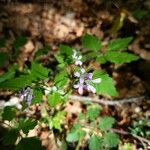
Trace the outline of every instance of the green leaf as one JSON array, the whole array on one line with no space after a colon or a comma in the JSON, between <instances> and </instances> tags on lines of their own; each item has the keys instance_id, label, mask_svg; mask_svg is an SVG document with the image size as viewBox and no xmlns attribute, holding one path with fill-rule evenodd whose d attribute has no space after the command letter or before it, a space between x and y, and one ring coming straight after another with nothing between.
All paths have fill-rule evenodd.
<instances>
[{"instance_id":1,"label":"green leaf","mask_svg":"<svg viewBox=\"0 0 150 150\"><path fill-rule=\"evenodd\" d=\"M16 49L18 49L26 44L27 40L27 38L23 36L18 36L17 38L16 36L15 42L14 40L13 47Z\"/></svg>"},{"instance_id":2,"label":"green leaf","mask_svg":"<svg viewBox=\"0 0 150 150\"><path fill-rule=\"evenodd\" d=\"M35 56L36 57L47 54L49 52L50 48L46 46L46 47L41 48L36 51Z\"/></svg>"},{"instance_id":3,"label":"green leaf","mask_svg":"<svg viewBox=\"0 0 150 150\"><path fill-rule=\"evenodd\" d=\"M120 38L111 40L108 45L108 51L115 51L122 50L126 49L129 44L132 40L134 38L130 37L126 37L128 38Z\"/></svg>"},{"instance_id":4,"label":"green leaf","mask_svg":"<svg viewBox=\"0 0 150 150\"><path fill-rule=\"evenodd\" d=\"M55 93L49 94L48 97L48 102L51 107L54 107L58 104L62 102L61 96L60 93L56 92Z\"/></svg>"},{"instance_id":5,"label":"green leaf","mask_svg":"<svg viewBox=\"0 0 150 150\"><path fill-rule=\"evenodd\" d=\"M98 55L96 51L90 51L86 54L85 58L87 61L91 61L91 59L95 59L97 56Z\"/></svg>"},{"instance_id":6,"label":"green leaf","mask_svg":"<svg viewBox=\"0 0 150 150\"><path fill-rule=\"evenodd\" d=\"M54 82L55 86L59 87L60 88L65 86L68 80L68 75L66 71L62 71L58 73L55 77Z\"/></svg>"},{"instance_id":7,"label":"green leaf","mask_svg":"<svg viewBox=\"0 0 150 150\"><path fill-rule=\"evenodd\" d=\"M32 104L36 104L41 102L43 94L41 89L34 89L33 92L34 98L33 96L32 103Z\"/></svg>"},{"instance_id":8,"label":"green leaf","mask_svg":"<svg viewBox=\"0 0 150 150\"><path fill-rule=\"evenodd\" d=\"M106 147L110 148L117 147L117 146L119 143L120 142L119 137L117 134L110 132L109 132L105 134L104 137L103 143Z\"/></svg>"},{"instance_id":9,"label":"green leaf","mask_svg":"<svg viewBox=\"0 0 150 150\"><path fill-rule=\"evenodd\" d=\"M99 128L104 131L108 130L108 129L112 128L113 124L114 126L115 120L115 119L111 117L106 116L106 117L101 118L100 122L99 123Z\"/></svg>"},{"instance_id":10,"label":"green leaf","mask_svg":"<svg viewBox=\"0 0 150 150\"><path fill-rule=\"evenodd\" d=\"M15 69L16 71L16 66L13 66L11 67L7 70L9 71L0 76L0 82L3 82L12 78L15 76L15 71L16 73Z\"/></svg>"},{"instance_id":11,"label":"green leaf","mask_svg":"<svg viewBox=\"0 0 150 150\"><path fill-rule=\"evenodd\" d=\"M102 145L103 141L102 138L96 135L93 135L89 140L89 150L101 150L102 149Z\"/></svg>"},{"instance_id":12,"label":"green leaf","mask_svg":"<svg viewBox=\"0 0 150 150\"><path fill-rule=\"evenodd\" d=\"M47 78L48 78L49 70L41 65L42 64L35 63L37 62L32 62L31 67L31 75L33 78L34 79L39 79L43 80Z\"/></svg>"},{"instance_id":13,"label":"green leaf","mask_svg":"<svg viewBox=\"0 0 150 150\"><path fill-rule=\"evenodd\" d=\"M37 125L37 121L36 121L32 119L20 119L18 127L19 130L21 130L26 134L30 131L28 130L35 129L33 128Z\"/></svg>"},{"instance_id":14,"label":"green leaf","mask_svg":"<svg viewBox=\"0 0 150 150\"><path fill-rule=\"evenodd\" d=\"M101 94L105 95L116 96L117 94L117 92L112 79L113 78L109 77L109 75L103 72L99 71L94 71L93 75L93 79L101 78L101 82L98 84L93 84L93 85L96 89L97 94Z\"/></svg>"},{"instance_id":15,"label":"green leaf","mask_svg":"<svg viewBox=\"0 0 150 150\"><path fill-rule=\"evenodd\" d=\"M80 138L78 131L76 131L68 133L66 138L67 142L75 142L79 140Z\"/></svg>"},{"instance_id":16,"label":"green leaf","mask_svg":"<svg viewBox=\"0 0 150 150\"><path fill-rule=\"evenodd\" d=\"M67 142L76 142L82 138L86 135L85 131L81 130L73 130L75 131L70 131L72 132L68 133L66 138Z\"/></svg>"},{"instance_id":17,"label":"green leaf","mask_svg":"<svg viewBox=\"0 0 150 150\"><path fill-rule=\"evenodd\" d=\"M57 113L52 119L51 121L50 119L50 128L54 128L60 130L58 131L62 131L61 125L65 119L65 117L66 113L63 111L59 111L61 112L57 112Z\"/></svg>"},{"instance_id":18,"label":"green leaf","mask_svg":"<svg viewBox=\"0 0 150 150\"><path fill-rule=\"evenodd\" d=\"M0 48L5 47L6 41L7 40L3 37L1 38L0 39Z\"/></svg>"},{"instance_id":19,"label":"green leaf","mask_svg":"<svg viewBox=\"0 0 150 150\"><path fill-rule=\"evenodd\" d=\"M66 45L62 45L62 43L59 47L60 52L61 54L70 55L71 56L73 52L72 48Z\"/></svg>"},{"instance_id":20,"label":"green leaf","mask_svg":"<svg viewBox=\"0 0 150 150\"><path fill-rule=\"evenodd\" d=\"M108 61L106 60L104 55L98 55L96 58L96 62L99 62L100 64L104 64Z\"/></svg>"},{"instance_id":21,"label":"green leaf","mask_svg":"<svg viewBox=\"0 0 150 150\"><path fill-rule=\"evenodd\" d=\"M28 150L26 149L31 150L43 150L43 148L41 142L38 138L34 137L27 137L29 138L25 138L21 139L21 140L16 147L16 149L14 150Z\"/></svg>"},{"instance_id":22,"label":"green leaf","mask_svg":"<svg viewBox=\"0 0 150 150\"><path fill-rule=\"evenodd\" d=\"M97 37L92 35L87 34L83 36L81 40L82 44L83 47L88 49L91 50L97 51L101 49L101 42Z\"/></svg>"},{"instance_id":23,"label":"green leaf","mask_svg":"<svg viewBox=\"0 0 150 150\"><path fill-rule=\"evenodd\" d=\"M0 52L0 67L3 67L6 63L7 62L9 57L8 58L8 53L2 52Z\"/></svg>"},{"instance_id":24,"label":"green leaf","mask_svg":"<svg viewBox=\"0 0 150 150\"><path fill-rule=\"evenodd\" d=\"M134 149L134 145L133 145L130 143L126 143L120 147L121 149L122 150L133 150Z\"/></svg>"},{"instance_id":25,"label":"green leaf","mask_svg":"<svg viewBox=\"0 0 150 150\"><path fill-rule=\"evenodd\" d=\"M101 109L99 105L91 105L93 106L89 106L87 109L87 115L88 119L92 121L93 120L94 120L99 116L100 112Z\"/></svg>"},{"instance_id":26,"label":"green leaf","mask_svg":"<svg viewBox=\"0 0 150 150\"><path fill-rule=\"evenodd\" d=\"M16 112L14 108L12 107L6 106L8 107L5 107L3 112L2 115L3 120L7 120L10 121L16 117Z\"/></svg>"},{"instance_id":27,"label":"green leaf","mask_svg":"<svg viewBox=\"0 0 150 150\"><path fill-rule=\"evenodd\" d=\"M29 75L22 75L16 78L12 79L11 79L7 81L1 82L0 84L0 88L14 90L18 90L27 86L31 84L32 83L31 76Z\"/></svg>"},{"instance_id":28,"label":"green leaf","mask_svg":"<svg viewBox=\"0 0 150 150\"><path fill-rule=\"evenodd\" d=\"M12 129L8 131L4 136L3 138L2 136L2 141L4 145L8 145L15 144L16 141L18 137L19 133L17 129Z\"/></svg>"},{"instance_id":29,"label":"green leaf","mask_svg":"<svg viewBox=\"0 0 150 150\"><path fill-rule=\"evenodd\" d=\"M138 9L140 8L136 9L137 10L133 11L133 13L132 13L135 18L140 19L144 19L144 17L145 17L149 14L148 11L149 10L142 9Z\"/></svg>"},{"instance_id":30,"label":"green leaf","mask_svg":"<svg viewBox=\"0 0 150 150\"><path fill-rule=\"evenodd\" d=\"M106 53L105 54L105 58L109 61L116 64L128 63L132 61L134 61L138 59L139 59L139 57L133 54L132 54L125 52L110 51Z\"/></svg>"}]
</instances>

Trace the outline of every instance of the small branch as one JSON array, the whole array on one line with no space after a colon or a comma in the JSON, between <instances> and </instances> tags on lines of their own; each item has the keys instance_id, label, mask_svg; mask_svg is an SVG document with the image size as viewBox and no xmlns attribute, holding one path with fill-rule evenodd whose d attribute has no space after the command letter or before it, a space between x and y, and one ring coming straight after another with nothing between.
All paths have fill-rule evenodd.
<instances>
[{"instance_id":1,"label":"small branch","mask_svg":"<svg viewBox=\"0 0 150 150\"><path fill-rule=\"evenodd\" d=\"M68 98L72 101L76 101L85 102L90 102L102 104L107 105L113 106L116 105L122 105L128 103L133 103L141 101L147 98L147 96L145 95L137 97L126 98L122 99L114 100L109 100L104 98L100 99L96 97L93 97L79 96L72 95Z\"/></svg>"},{"instance_id":2,"label":"small branch","mask_svg":"<svg viewBox=\"0 0 150 150\"><path fill-rule=\"evenodd\" d=\"M150 140L149 140L137 135L129 133L129 132L116 129L113 128L109 130L123 135L130 135L139 140L140 141L147 143L149 146L150 144Z\"/></svg>"}]
</instances>

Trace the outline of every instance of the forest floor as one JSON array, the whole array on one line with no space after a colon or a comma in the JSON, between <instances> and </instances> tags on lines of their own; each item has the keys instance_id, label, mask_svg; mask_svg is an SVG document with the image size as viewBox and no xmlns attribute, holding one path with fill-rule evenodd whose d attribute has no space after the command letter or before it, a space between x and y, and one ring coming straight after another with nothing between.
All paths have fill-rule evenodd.
<instances>
[{"instance_id":1,"label":"forest floor","mask_svg":"<svg viewBox=\"0 0 150 150\"><path fill-rule=\"evenodd\" d=\"M5 67L0 70L0 74L3 74L8 66L15 62L19 64L20 69L22 69L27 61L33 59L33 55L36 50L46 45L47 46L52 47L50 53L42 58L45 62L50 61L50 57L57 52L59 43L66 43L76 48L80 48L80 37L86 33L94 34L100 38L105 44L111 39L119 37L127 37L132 36L134 41L129 45L128 50L140 56L140 60L129 64L120 65L116 68L113 66L107 65L101 66L110 72L116 83L118 94L118 96L112 99L119 99L118 103L113 102L111 97L104 97L112 103L100 103L103 109L103 114L113 116L117 121L116 128L121 137L123 143L132 143L133 149L145 150L150 148L150 144L148 140L150 140L150 134L148 138L139 135L136 137L130 135L127 129L130 125L130 128L134 122L138 122L146 119L150 120L150 98L148 97L150 90L150 22L150 17L147 12L150 11L150 4L149 0L142 2L140 0L121 2L123 1L111 2L113 1L97 0L88 1L75 0L69 1L65 0L61 1L54 1L52 0L51 3L14 3L0 4L0 36L3 36L7 37L7 43L5 47L0 49L3 51L12 51L12 43L17 35L25 35L28 39L26 45L22 48L18 58L7 63ZM38 133L29 133L32 134L38 134L38 135L49 150L58 149L54 144L53 135L50 135L48 129L43 125ZM70 115L66 116L73 122L75 115L84 109L84 106L78 101L66 103L66 110ZM8 91L1 90L0 95L0 99L8 99L14 94ZM38 110L38 106L32 106L29 113L36 114ZM138 10L146 10L145 16L138 16ZM150 122L143 130L143 132L150 130ZM129 99L123 103L120 101L131 97L135 97L135 99ZM97 67L95 63L92 67Z\"/></svg>"}]
</instances>

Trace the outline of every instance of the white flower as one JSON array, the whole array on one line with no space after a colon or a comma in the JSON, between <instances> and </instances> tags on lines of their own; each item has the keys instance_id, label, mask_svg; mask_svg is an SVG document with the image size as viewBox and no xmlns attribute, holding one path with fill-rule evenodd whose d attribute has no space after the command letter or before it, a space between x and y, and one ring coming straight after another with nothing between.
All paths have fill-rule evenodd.
<instances>
[{"instance_id":1,"label":"white flower","mask_svg":"<svg viewBox=\"0 0 150 150\"><path fill-rule=\"evenodd\" d=\"M19 109L23 108L22 107L22 105L20 103L21 99L17 97L12 97L9 101L4 104L4 107L9 106L14 106Z\"/></svg>"},{"instance_id":2,"label":"white flower","mask_svg":"<svg viewBox=\"0 0 150 150\"><path fill-rule=\"evenodd\" d=\"M72 57L75 62L75 65L77 65L81 66L82 64L82 60L81 62L82 56L81 55L77 55L77 51L75 50L73 50L73 53Z\"/></svg>"}]
</instances>

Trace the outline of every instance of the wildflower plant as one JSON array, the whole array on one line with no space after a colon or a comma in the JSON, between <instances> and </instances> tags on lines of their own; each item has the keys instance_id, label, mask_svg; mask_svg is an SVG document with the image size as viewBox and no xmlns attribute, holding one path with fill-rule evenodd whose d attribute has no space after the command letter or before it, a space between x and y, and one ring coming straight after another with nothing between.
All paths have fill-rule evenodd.
<instances>
[{"instance_id":1,"label":"wildflower plant","mask_svg":"<svg viewBox=\"0 0 150 150\"><path fill-rule=\"evenodd\" d=\"M122 38L111 40L108 44L103 46L102 41L95 36L87 34L82 37L81 41L83 49L79 50L66 45L60 45L59 50L54 56L54 61L56 65L55 69L51 69L51 62L47 65L37 59L41 53L45 55L48 51L43 48L36 52L33 60L29 66L25 66L25 70L20 71L16 65L10 67L7 72L0 76L0 89L8 89L16 92L16 97L15 101L11 99L5 103L1 103L1 114L2 124L6 121L8 122L7 126L8 130L2 139L3 144L16 146L16 150L25 149L25 145L29 142L32 149L43 149L40 140L36 137L28 137L28 132L36 126L44 122L55 135L54 129L59 131L59 137L57 133L55 136L61 140L60 148L63 142L74 143L78 142L77 146L78 150L82 143L87 144L90 150L97 150L107 148L107 149L115 147L119 144L119 139L118 135L110 131L115 122L114 118L110 117L100 117L100 113L101 109L99 105L92 104L88 104L86 113L79 114L73 126L72 126L65 120L66 114L64 107L67 101L71 99L71 95L76 91L78 95L84 95L85 92L93 94L102 95L117 96L117 92L112 77L105 71L101 69L100 65L109 62L115 65L126 63L137 60L140 57L125 51L128 45L131 41L133 37ZM32 115L26 118L23 117L22 112L28 112L30 107L36 104L40 106L40 117L37 121ZM18 50L25 42L25 38L21 37L21 39L18 37L14 42L13 46ZM91 61L99 64L99 69L94 70L93 66L86 66ZM65 131L64 124L66 124L68 128L65 138L61 141ZM19 133L23 132L24 137ZM23 103L27 103L24 107ZM85 125L81 123L85 121Z\"/></svg>"}]
</instances>

